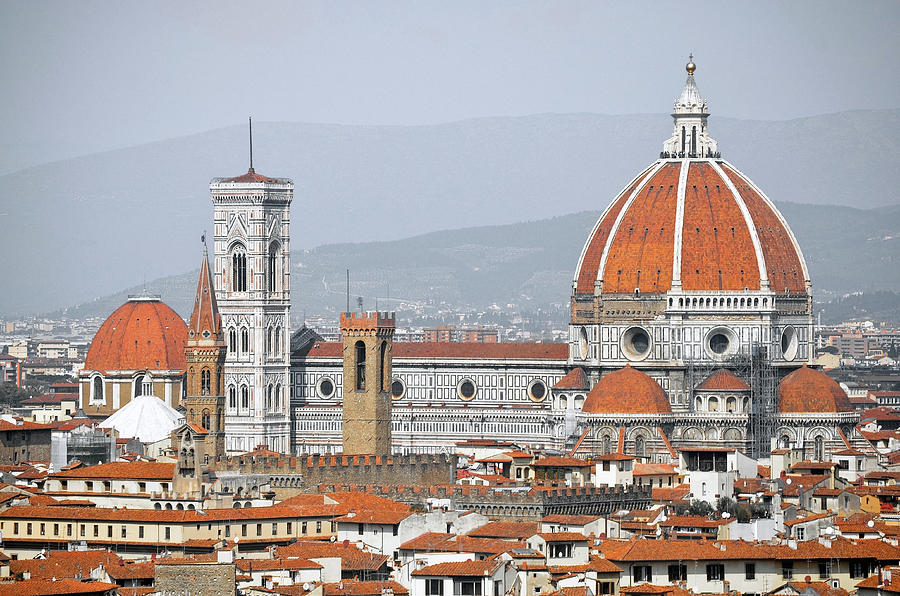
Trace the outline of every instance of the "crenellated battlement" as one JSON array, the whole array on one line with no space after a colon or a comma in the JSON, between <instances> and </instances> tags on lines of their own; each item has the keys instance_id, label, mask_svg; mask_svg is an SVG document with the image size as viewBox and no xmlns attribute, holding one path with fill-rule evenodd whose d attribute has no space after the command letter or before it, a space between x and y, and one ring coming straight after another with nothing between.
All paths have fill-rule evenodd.
<instances>
[{"instance_id":1,"label":"crenellated battlement","mask_svg":"<svg viewBox=\"0 0 900 596\"><path fill-rule=\"evenodd\" d=\"M364 331L395 329L395 324L396 318L394 312L380 311L371 311L362 313L350 312L342 312L340 318L340 328L343 335L350 331Z\"/></svg>"}]
</instances>

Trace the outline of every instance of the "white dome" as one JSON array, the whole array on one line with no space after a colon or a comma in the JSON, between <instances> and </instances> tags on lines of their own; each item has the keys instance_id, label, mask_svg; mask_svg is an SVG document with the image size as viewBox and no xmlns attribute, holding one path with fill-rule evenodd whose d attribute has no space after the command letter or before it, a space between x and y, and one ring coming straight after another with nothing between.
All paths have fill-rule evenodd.
<instances>
[{"instance_id":1,"label":"white dome","mask_svg":"<svg viewBox=\"0 0 900 596\"><path fill-rule=\"evenodd\" d=\"M100 428L114 428L122 438L136 438L144 443L154 443L165 438L185 420L179 412L167 405L160 399L152 395L142 395L134 398L126 405L110 416L100 424Z\"/></svg>"}]
</instances>

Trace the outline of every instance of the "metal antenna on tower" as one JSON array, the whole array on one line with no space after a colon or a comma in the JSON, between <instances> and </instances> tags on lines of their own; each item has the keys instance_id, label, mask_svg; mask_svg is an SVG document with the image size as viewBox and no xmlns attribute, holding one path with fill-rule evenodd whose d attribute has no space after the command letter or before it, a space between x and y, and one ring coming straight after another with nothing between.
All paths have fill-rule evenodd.
<instances>
[{"instance_id":1,"label":"metal antenna on tower","mask_svg":"<svg viewBox=\"0 0 900 596\"><path fill-rule=\"evenodd\" d=\"M253 170L253 156L252 133L252 117L248 115L249 139L249 143L250 168L251 173Z\"/></svg>"},{"instance_id":2,"label":"metal antenna on tower","mask_svg":"<svg viewBox=\"0 0 900 596\"><path fill-rule=\"evenodd\" d=\"M346 312L350 314L350 272L349 267L346 271Z\"/></svg>"}]
</instances>

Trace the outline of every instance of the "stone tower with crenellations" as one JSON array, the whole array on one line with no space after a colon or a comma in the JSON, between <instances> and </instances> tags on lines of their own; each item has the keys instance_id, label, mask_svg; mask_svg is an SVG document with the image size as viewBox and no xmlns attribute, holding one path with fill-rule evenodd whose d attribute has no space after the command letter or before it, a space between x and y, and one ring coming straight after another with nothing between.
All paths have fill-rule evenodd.
<instances>
[{"instance_id":1,"label":"stone tower with crenellations","mask_svg":"<svg viewBox=\"0 0 900 596\"><path fill-rule=\"evenodd\" d=\"M391 451L391 419L392 345L395 328L395 314L386 312L341 313L340 326L343 342L343 454L355 454L389 455Z\"/></svg>"}]
</instances>

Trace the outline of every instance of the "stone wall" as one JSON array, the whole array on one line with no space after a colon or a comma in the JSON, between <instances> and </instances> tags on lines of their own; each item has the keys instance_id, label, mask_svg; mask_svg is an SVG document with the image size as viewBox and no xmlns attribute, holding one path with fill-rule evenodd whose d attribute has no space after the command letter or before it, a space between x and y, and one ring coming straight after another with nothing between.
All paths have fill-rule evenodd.
<instances>
[{"instance_id":1,"label":"stone wall","mask_svg":"<svg viewBox=\"0 0 900 596\"><path fill-rule=\"evenodd\" d=\"M456 456L424 454L385 457L367 456L321 456L276 458L258 457L219 458L212 467L221 486L235 493L268 486L280 500L302 492L308 492L320 484L355 485L363 484L428 486L455 482Z\"/></svg>"},{"instance_id":2,"label":"stone wall","mask_svg":"<svg viewBox=\"0 0 900 596\"><path fill-rule=\"evenodd\" d=\"M622 509L634 510L648 508L652 502L650 487L589 487L567 488L532 488L527 485L508 488L452 485L434 486L409 485L405 486L375 486L333 485L328 484L317 487L320 492L363 491L381 495L425 510L433 500L449 500L452 508L460 510L472 510L493 519L538 520L549 514L580 514L597 515L610 514Z\"/></svg>"},{"instance_id":3,"label":"stone wall","mask_svg":"<svg viewBox=\"0 0 900 596\"><path fill-rule=\"evenodd\" d=\"M26 461L51 461L51 428L29 430L21 429L0 431L0 464L11 465Z\"/></svg>"},{"instance_id":4,"label":"stone wall","mask_svg":"<svg viewBox=\"0 0 900 596\"><path fill-rule=\"evenodd\" d=\"M234 596L236 592L236 578L235 565L227 563L195 563L173 564L158 562L155 567L155 594L162 596Z\"/></svg>"}]
</instances>

